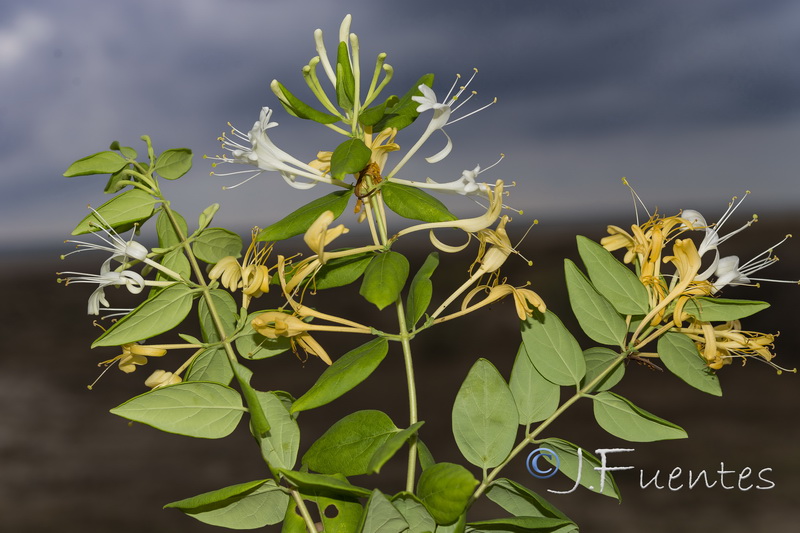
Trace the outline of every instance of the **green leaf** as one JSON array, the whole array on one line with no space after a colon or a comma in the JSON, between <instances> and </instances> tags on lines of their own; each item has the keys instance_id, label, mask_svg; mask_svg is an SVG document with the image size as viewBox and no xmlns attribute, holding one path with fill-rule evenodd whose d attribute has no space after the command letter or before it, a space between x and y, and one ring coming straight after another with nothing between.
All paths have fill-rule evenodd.
<instances>
[{"instance_id":1,"label":"green leaf","mask_svg":"<svg viewBox=\"0 0 800 533\"><path fill-rule=\"evenodd\" d=\"M69 177L98 174L112 174L117 172L129 163L127 160L115 152L109 151L104 151L79 159L70 165L63 175Z\"/></svg>"},{"instance_id":2,"label":"green leaf","mask_svg":"<svg viewBox=\"0 0 800 533\"><path fill-rule=\"evenodd\" d=\"M219 383L226 385L230 384L234 376L227 354L222 346L217 346L205 350L198 355L192 362L184 377L184 381L207 381Z\"/></svg>"},{"instance_id":3,"label":"green leaf","mask_svg":"<svg viewBox=\"0 0 800 533\"><path fill-rule=\"evenodd\" d=\"M359 293L369 302L374 304L380 311L397 300L409 274L409 264L407 259L398 252L389 251L375 255L366 269Z\"/></svg>"},{"instance_id":4,"label":"green leaf","mask_svg":"<svg viewBox=\"0 0 800 533\"><path fill-rule=\"evenodd\" d=\"M323 530L327 533L358 533L363 513L363 508L358 499L351 495L340 493L335 493L325 490L311 490L301 489L301 493L312 516L318 516ZM282 533L307 533L306 526L296 510L295 502L292 498L283 524Z\"/></svg>"},{"instance_id":5,"label":"green leaf","mask_svg":"<svg viewBox=\"0 0 800 533\"><path fill-rule=\"evenodd\" d=\"M209 293L218 317L225 330L225 336L230 335L235 329L239 314L239 307L231 294L225 290L219 289L212 289ZM217 342L223 339L217 331L216 324L210 311L209 306L205 298L201 298L198 305L198 313L203 340L207 342Z\"/></svg>"},{"instance_id":6,"label":"green leaf","mask_svg":"<svg viewBox=\"0 0 800 533\"><path fill-rule=\"evenodd\" d=\"M388 351L388 342L384 337L379 337L343 355L324 371L315 384L293 404L291 411L293 413L312 409L326 404L341 396L366 379L382 362Z\"/></svg>"},{"instance_id":7,"label":"green leaf","mask_svg":"<svg viewBox=\"0 0 800 533\"><path fill-rule=\"evenodd\" d=\"M372 152L360 138L354 138L343 142L334 150L331 156L330 171L332 177L340 180L344 178L346 174L356 174L365 168L369 163Z\"/></svg>"},{"instance_id":8,"label":"green leaf","mask_svg":"<svg viewBox=\"0 0 800 533\"><path fill-rule=\"evenodd\" d=\"M182 241L175 229L169 217L165 211L161 209L156 220L156 230L158 237L159 248L168 248L179 245ZM184 238L188 237L188 226L183 216L176 212L171 211Z\"/></svg>"},{"instance_id":9,"label":"green leaf","mask_svg":"<svg viewBox=\"0 0 800 533\"><path fill-rule=\"evenodd\" d=\"M427 222L453 221L457 219L440 200L420 189L387 181L382 184L381 190L385 203L392 211L405 218Z\"/></svg>"},{"instance_id":10,"label":"green leaf","mask_svg":"<svg viewBox=\"0 0 800 533\"><path fill-rule=\"evenodd\" d=\"M244 412L241 396L234 390L221 384L202 382L185 382L156 389L135 397L114 408L109 412L130 420L148 425L163 431L192 437L214 439L224 437L232 433L242 417Z\"/></svg>"},{"instance_id":11,"label":"green leaf","mask_svg":"<svg viewBox=\"0 0 800 533\"><path fill-rule=\"evenodd\" d=\"M417 445L418 457L421 469L424 470L436 464L436 462L432 454L427 446L421 440L417 439Z\"/></svg>"},{"instance_id":12,"label":"green leaf","mask_svg":"<svg viewBox=\"0 0 800 533\"><path fill-rule=\"evenodd\" d=\"M582 387L591 382L611 365L617 363L622 356L612 350L602 347L594 347L584 351L586 363L586 373L580 385ZM607 390L613 387L623 378L625 370L625 364L617 364L615 369L607 375L591 390L586 391L590 393Z\"/></svg>"},{"instance_id":13,"label":"green leaf","mask_svg":"<svg viewBox=\"0 0 800 533\"><path fill-rule=\"evenodd\" d=\"M144 340L172 329L181 323L189 313L195 293L185 285L177 284L166 288L151 299L147 300L114 324L92 343L92 348L99 346L120 346L124 344Z\"/></svg>"},{"instance_id":14,"label":"green leaf","mask_svg":"<svg viewBox=\"0 0 800 533\"><path fill-rule=\"evenodd\" d=\"M340 117L319 111L315 109L299 99L294 95L279 82L274 81L280 93L279 100L288 113L302 119L312 120L321 124L331 124L339 121Z\"/></svg>"},{"instance_id":15,"label":"green leaf","mask_svg":"<svg viewBox=\"0 0 800 533\"><path fill-rule=\"evenodd\" d=\"M271 480L261 480L232 486L167 504L164 508L175 508L200 521L214 526L232 529L256 529L281 522L284 514L283 509L288 505L289 497Z\"/></svg>"},{"instance_id":16,"label":"green leaf","mask_svg":"<svg viewBox=\"0 0 800 533\"><path fill-rule=\"evenodd\" d=\"M182 248L177 248L165 254L164 254L158 262L163 266L181 275L185 279L190 279L191 275L191 266ZM175 281L173 277L160 271L156 271L156 281ZM160 287L153 287L154 290L160 290Z\"/></svg>"},{"instance_id":17,"label":"green leaf","mask_svg":"<svg viewBox=\"0 0 800 533\"><path fill-rule=\"evenodd\" d=\"M371 494L370 490L360 487L355 486L344 480L333 476L285 470L286 469L278 469L279 472L303 492L316 491L327 491L339 494L345 494L357 497L367 497Z\"/></svg>"},{"instance_id":18,"label":"green leaf","mask_svg":"<svg viewBox=\"0 0 800 533\"><path fill-rule=\"evenodd\" d=\"M297 423L279 396L272 392L256 391L256 395L264 413L270 424L270 428L266 435L259 440L263 458L272 468L280 468L288 470L294 467L296 460L300 442L300 431Z\"/></svg>"},{"instance_id":19,"label":"green leaf","mask_svg":"<svg viewBox=\"0 0 800 533\"><path fill-rule=\"evenodd\" d=\"M722 392L719 379L713 371L707 367L705 362L699 353L697 347L693 341L683 334L671 332L659 337L657 348L659 357L668 370L691 386L714 396L721 396Z\"/></svg>"},{"instance_id":20,"label":"green leaf","mask_svg":"<svg viewBox=\"0 0 800 533\"><path fill-rule=\"evenodd\" d=\"M434 78L434 74L426 74L414 83L410 89L399 99L395 105L387 106L384 116L374 125L373 131L378 132L391 127L396 128L400 130L408 126L415 121L419 114L416 110L419 104L411 99L415 96L421 96L422 94L418 87L424 84L431 88Z\"/></svg>"},{"instance_id":21,"label":"green leaf","mask_svg":"<svg viewBox=\"0 0 800 533\"><path fill-rule=\"evenodd\" d=\"M627 326L625 321L616 311L609 301L599 294L588 280L572 261L565 259L565 275L571 307L582 329L591 339L603 344L616 345L622 346L627 332Z\"/></svg>"},{"instance_id":22,"label":"green leaf","mask_svg":"<svg viewBox=\"0 0 800 533\"><path fill-rule=\"evenodd\" d=\"M460 465L449 463L439 463L422 472L417 487L417 495L437 524L445 525L454 522L465 512L467 504L478 482L468 470Z\"/></svg>"},{"instance_id":23,"label":"green leaf","mask_svg":"<svg viewBox=\"0 0 800 533\"><path fill-rule=\"evenodd\" d=\"M221 259L227 256L240 257L243 244L240 236L233 232L223 228L207 228L201 232L192 244L192 250L197 258L209 264L215 264Z\"/></svg>"},{"instance_id":24,"label":"green leaf","mask_svg":"<svg viewBox=\"0 0 800 533\"><path fill-rule=\"evenodd\" d=\"M471 533L512 533L525 532L548 533L565 533L569 531L577 531L577 526L568 519L524 516L514 517L501 518L469 523Z\"/></svg>"},{"instance_id":25,"label":"green leaf","mask_svg":"<svg viewBox=\"0 0 800 533\"><path fill-rule=\"evenodd\" d=\"M269 339L256 332L252 327L252 321L258 316L270 310L263 310L254 312L248 315L243 331L235 338L235 345L237 350L241 356L247 359L257 360L275 356L284 353L290 349L291 345L290 339L286 337L279 337L276 339Z\"/></svg>"},{"instance_id":26,"label":"green leaf","mask_svg":"<svg viewBox=\"0 0 800 533\"><path fill-rule=\"evenodd\" d=\"M373 126L384 117L386 110L392 106L396 105L399 101L398 97L395 94L389 97L382 103L372 107L368 108L362 110L359 116L359 122L365 126ZM379 131L374 129L373 129L373 131Z\"/></svg>"},{"instance_id":27,"label":"green leaf","mask_svg":"<svg viewBox=\"0 0 800 533\"><path fill-rule=\"evenodd\" d=\"M346 207L353 190L348 189L341 191L336 191L315 200L301 207L288 215L278 222L262 229L257 238L258 241L277 241L286 239L306 232L316 219L326 211L332 211L337 219Z\"/></svg>"},{"instance_id":28,"label":"green leaf","mask_svg":"<svg viewBox=\"0 0 800 533\"><path fill-rule=\"evenodd\" d=\"M138 156L137 152L131 147L121 146L118 141L112 141L109 148L112 150L118 151L125 157L134 161Z\"/></svg>"},{"instance_id":29,"label":"green leaf","mask_svg":"<svg viewBox=\"0 0 800 533\"><path fill-rule=\"evenodd\" d=\"M569 520L565 515L544 498L518 483L508 479L500 478L492 483L486 493L487 497L508 512L515 516L524 516L554 518Z\"/></svg>"},{"instance_id":30,"label":"green leaf","mask_svg":"<svg viewBox=\"0 0 800 533\"><path fill-rule=\"evenodd\" d=\"M192 151L187 148L168 149L160 154L157 159L155 164L154 171L164 178L170 180L174 180L179 178L188 172L192 166Z\"/></svg>"},{"instance_id":31,"label":"green leaf","mask_svg":"<svg viewBox=\"0 0 800 533\"><path fill-rule=\"evenodd\" d=\"M378 489L374 489L366 505L366 509L359 532L364 533L402 533L408 530L409 526L403 516Z\"/></svg>"},{"instance_id":32,"label":"green leaf","mask_svg":"<svg viewBox=\"0 0 800 533\"><path fill-rule=\"evenodd\" d=\"M513 395L519 416L519 424L525 425L544 420L554 413L559 404L560 396L560 387L544 378L536 369L531 361L523 343L519 347L513 366L509 382L509 387Z\"/></svg>"},{"instance_id":33,"label":"green leaf","mask_svg":"<svg viewBox=\"0 0 800 533\"><path fill-rule=\"evenodd\" d=\"M358 475L368 473L370 460L376 452L398 429L385 413L375 410L362 410L351 414L341 419L328 429L309 449L302 458L302 463L312 470L325 474L341 473L346 476Z\"/></svg>"},{"instance_id":34,"label":"green leaf","mask_svg":"<svg viewBox=\"0 0 800 533\"><path fill-rule=\"evenodd\" d=\"M350 61L350 57L348 51L348 46L346 42L340 40L337 51L336 76L336 88L337 100L340 107L348 111L353 108L355 89L355 83Z\"/></svg>"},{"instance_id":35,"label":"green leaf","mask_svg":"<svg viewBox=\"0 0 800 533\"><path fill-rule=\"evenodd\" d=\"M85 217L72 232L72 235L76 235L95 232L108 227L117 228L146 220L153 214L155 201L153 197L143 191L137 189L121 193L106 202L95 210L102 217L102 221L94 211Z\"/></svg>"},{"instance_id":36,"label":"green leaf","mask_svg":"<svg viewBox=\"0 0 800 533\"><path fill-rule=\"evenodd\" d=\"M383 465L396 454L411 437L417 433L419 429L424 423L424 421L418 421L409 427L391 435L384 443L381 447L376 450L368 465L368 469L369 473L379 473Z\"/></svg>"},{"instance_id":37,"label":"green leaf","mask_svg":"<svg viewBox=\"0 0 800 533\"><path fill-rule=\"evenodd\" d=\"M699 320L709 322L714 322L718 321L725 322L740 319L752 315L771 306L768 302L752 300L728 299L701 297L695 297L688 300L684 306L683 311Z\"/></svg>"},{"instance_id":38,"label":"green leaf","mask_svg":"<svg viewBox=\"0 0 800 533\"><path fill-rule=\"evenodd\" d=\"M406 316L407 327L413 328L420 319L425 313L432 297L433 286L430 278L437 267L439 263L439 255L435 252L431 252L427 257L425 261L412 280L409 290L405 312Z\"/></svg>"},{"instance_id":39,"label":"green leaf","mask_svg":"<svg viewBox=\"0 0 800 533\"><path fill-rule=\"evenodd\" d=\"M370 253L364 253L351 256L342 257L329 260L319 269L310 282L312 287L317 290L321 290L343 286L347 285L354 282L363 274L374 254Z\"/></svg>"},{"instance_id":40,"label":"green leaf","mask_svg":"<svg viewBox=\"0 0 800 533\"><path fill-rule=\"evenodd\" d=\"M550 311L544 313L534 310L532 317L522 323L522 339L531 362L540 374L548 380L559 385L578 385L585 372L585 363L583 354L577 341L569 332L555 314Z\"/></svg>"},{"instance_id":41,"label":"green leaf","mask_svg":"<svg viewBox=\"0 0 800 533\"><path fill-rule=\"evenodd\" d=\"M269 339L256 332L252 327L252 320L267 311L258 311L248 315L243 331L236 337L235 342L236 349L242 357L253 360L262 359L279 355L289 350L291 346L290 338L280 337L276 339Z\"/></svg>"},{"instance_id":42,"label":"green leaf","mask_svg":"<svg viewBox=\"0 0 800 533\"><path fill-rule=\"evenodd\" d=\"M549 449L557 454L559 461L559 471L572 480L577 482L591 491L621 500L619 490L611 473L607 470L602 470L600 460L592 454L565 440L554 438L549 438L535 443L539 447ZM548 459L554 465L554 461ZM601 479L601 472L604 473Z\"/></svg>"},{"instance_id":43,"label":"green leaf","mask_svg":"<svg viewBox=\"0 0 800 533\"><path fill-rule=\"evenodd\" d=\"M415 495L409 492L404 491L397 494L391 498L392 505L398 510L409 525L409 532L432 532L436 527L436 523L423 505Z\"/></svg>"},{"instance_id":44,"label":"green leaf","mask_svg":"<svg viewBox=\"0 0 800 533\"><path fill-rule=\"evenodd\" d=\"M628 400L611 392L600 392L592 397L595 417L601 427L614 436L633 442L646 442L671 439L687 438L687 434L683 429L672 423L658 417L634 405Z\"/></svg>"},{"instance_id":45,"label":"green leaf","mask_svg":"<svg viewBox=\"0 0 800 533\"><path fill-rule=\"evenodd\" d=\"M469 462L484 469L498 465L506 458L513 448L519 423L519 418L514 398L507 384L492 363L485 359L478 359L469 372L458 392L453 406L452 425L455 439L460 451Z\"/></svg>"},{"instance_id":46,"label":"green leaf","mask_svg":"<svg viewBox=\"0 0 800 533\"><path fill-rule=\"evenodd\" d=\"M212 204L202 211L198 218L198 230L201 231L203 230L210 224L220 207L221 206L217 203Z\"/></svg>"},{"instance_id":47,"label":"green leaf","mask_svg":"<svg viewBox=\"0 0 800 533\"><path fill-rule=\"evenodd\" d=\"M639 315L646 314L649 307L647 290L632 270L619 261L601 245L583 236L577 236L578 251L594 286L598 292L606 298L621 315Z\"/></svg>"}]
</instances>

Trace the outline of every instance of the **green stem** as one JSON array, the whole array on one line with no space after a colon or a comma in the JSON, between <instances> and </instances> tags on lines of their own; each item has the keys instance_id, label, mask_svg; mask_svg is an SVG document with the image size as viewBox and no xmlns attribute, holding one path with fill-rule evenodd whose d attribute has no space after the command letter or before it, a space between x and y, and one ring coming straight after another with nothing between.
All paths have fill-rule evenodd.
<instances>
[{"instance_id":1,"label":"green stem","mask_svg":"<svg viewBox=\"0 0 800 533\"><path fill-rule=\"evenodd\" d=\"M418 420L416 386L410 342L411 335L409 333L405 317L405 312L401 296L397 296L396 307L400 341L402 346L406 376L409 406L409 426L415 424ZM386 245L388 241L388 235L385 212L381 192L379 191L370 198L368 207L375 217L380 234L382 244ZM409 452L407 465L406 490L413 493L415 482L417 455L417 439L415 434L409 441Z\"/></svg>"},{"instance_id":2,"label":"green stem","mask_svg":"<svg viewBox=\"0 0 800 533\"><path fill-rule=\"evenodd\" d=\"M628 352L626 351L618 355L618 356L607 368L562 404L552 415L542 422L521 441L511 452L505 460L491 471L483 480L470 498L468 503L468 507L483 494L500 472L506 466L531 443L562 414L577 401L582 398L588 396L590 391L627 358Z\"/></svg>"},{"instance_id":3,"label":"green stem","mask_svg":"<svg viewBox=\"0 0 800 533\"><path fill-rule=\"evenodd\" d=\"M309 512L302 497L299 492L295 489L290 489L290 493L296 504L305 523L307 529L309 533L316 533L317 531L316 525Z\"/></svg>"}]
</instances>

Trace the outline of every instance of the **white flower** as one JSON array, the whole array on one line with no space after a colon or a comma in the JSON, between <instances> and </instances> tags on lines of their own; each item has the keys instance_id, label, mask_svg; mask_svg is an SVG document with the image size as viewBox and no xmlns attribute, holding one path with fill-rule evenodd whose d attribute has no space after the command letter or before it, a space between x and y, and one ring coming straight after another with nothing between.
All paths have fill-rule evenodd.
<instances>
[{"instance_id":1,"label":"white flower","mask_svg":"<svg viewBox=\"0 0 800 533\"><path fill-rule=\"evenodd\" d=\"M223 148L231 153L232 158L227 156L205 157L223 163L239 163L253 166L258 169L226 173L214 173L223 176L245 173L252 174L248 178L229 189L245 183L266 171L277 171L289 185L297 189L308 189L320 182L335 183L333 179L307 164L299 160L277 147L267 134L267 130L279 125L275 122L270 122L272 111L269 107L262 107L259 120L255 122L250 131L246 134L231 126L231 133L237 140L223 134L220 138ZM296 182L297 177L308 178L308 182Z\"/></svg>"},{"instance_id":2,"label":"white flower","mask_svg":"<svg viewBox=\"0 0 800 533\"><path fill-rule=\"evenodd\" d=\"M108 260L101 265L100 274L91 274L76 272L63 272L58 274L69 274L73 276L64 279L65 284L76 283L82 283L97 284L98 286L89 297L88 304L88 314L93 315L98 315L100 310L100 306L109 307L109 303L105 296L104 289L109 286L125 286L129 292L136 294L140 293L147 284L141 275L133 271L125 270L118 272L110 270L110 260Z\"/></svg>"},{"instance_id":3,"label":"white flower","mask_svg":"<svg viewBox=\"0 0 800 533\"><path fill-rule=\"evenodd\" d=\"M464 86L459 87L457 91L455 90L461 75L457 75L456 79L442 102L438 102L435 92L429 87L423 84L418 87L422 96L413 96L412 100L418 103L417 112L421 113L429 110L433 110L433 117L419 139L392 171L386 177L390 178L396 174L412 156L428 139L435 131L442 131L447 140L446 146L436 154L425 159L430 163L435 163L445 158L450 152L452 148L452 141L443 128L448 125L455 123L483 110L497 102L496 98L488 104L454 120L450 120L452 113L461 107L477 93L473 91L467 98L454 107L454 105L464 92L477 73L475 68L473 74Z\"/></svg>"},{"instance_id":4,"label":"white flower","mask_svg":"<svg viewBox=\"0 0 800 533\"><path fill-rule=\"evenodd\" d=\"M714 256L711 265L695 277L699 281L706 280L716 272L720 258L719 245L750 226L757 221L757 217L753 216L749 221L739 228L725 235L720 235L720 230L724 224L749 194L747 190L745 195L737 202L735 197L729 204L727 209L716 223L708 225L705 218L702 214L695 210L689 209L683 210L680 216L691 224L689 229L697 230L700 229L705 229L705 235L698 248L698 252L701 257L709 251L714 251Z\"/></svg>"},{"instance_id":5,"label":"white flower","mask_svg":"<svg viewBox=\"0 0 800 533\"><path fill-rule=\"evenodd\" d=\"M437 182L428 177L425 182L419 182L395 178L391 180L404 185L446 193L454 193L466 196L473 195L479 195L488 197L488 191L492 185L485 183L479 183L476 178L482 173L492 168L500 162L505 156L502 153L499 160L488 167L482 170L479 164L473 170L464 170L460 178L452 181L443 183Z\"/></svg>"},{"instance_id":6,"label":"white flower","mask_svg":"<svg viewBox=\"0 0 800 533\"><path fill-rule=\"evenodd\" d=\"M754 257L742 265L739 265L740 259L736 256L727 256L719 259L714 275L717 277L713 284L715 292L729 285L745 285L750 284L754 281L763 281L789 283L800 283L800 282L792 280L781 280L762 278L753 278L752 275L778 261L778 257L773 254L773 250L792 236L788 234L784 239Z\"/></svg>"},{"instance_id":7,"label":"white flower","mask_svg":"<svg viewBox=\"0 0 800 533\"><path fill-rule=\"evenodd\" d=\"M93 250L105 251L112 254L103 264L102 269L110 270L110 261L117 261L123 265L129 262L129 258L140 261L160 271L176 280L182 279L179 274L153 260L148 257L149 251L145 246L133 240L133 234L130 240L126 241L111 227L98 211L91 208L100 225L92 224L101 230L91 233L100 239L104 244L73 240L66 240L65 243L75 243L77 249L61 256L61 260L72 254Z\"/></svg>"}]
</instances>

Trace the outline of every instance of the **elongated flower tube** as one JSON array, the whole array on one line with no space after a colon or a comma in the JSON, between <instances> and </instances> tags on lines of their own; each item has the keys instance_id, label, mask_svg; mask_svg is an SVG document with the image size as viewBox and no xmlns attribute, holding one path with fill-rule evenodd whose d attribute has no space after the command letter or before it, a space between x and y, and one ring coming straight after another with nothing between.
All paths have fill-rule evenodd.
<instances>
[{"instance_id":1,"label":"elongated flower tube","mask_svg":"<svg viewBox=\"0 0 800 533\"><path fill-rule=\"evenodd\" d=\"M154 389L182 382L182 378L174 373L159 369L153 372L145 381L145 386Z\"/></svg>"},{"instance_id":2,"label":"elongated flower tube","mask_svg":"<svg viewBox=\"0 0 800 533\"><path fill-rule=\"evenodd\" d=\"M464 298L461 310L435 320L436 323L447 321L463 316L500 300L512 294L514 300L515 308L519 320L525 320L533 314L533 310L537 309L542 313L546 311L546 305L540 296L530 289L520 288L507 284L501 284L490 287L485 285L473 288ZM473 304L472 299L478 294L488 289L488 293L485 298Z\"/></svg>"},{"instance_id":3,"label":"elongated flower tube","mask_svg":"<svg viewBox=\"0 0 800 533\"><path fill-rule=\"evenodd\" d=\"M460 98L477 73L475 68L473 74L464 86L459 87L457 91L455 90L461 75L457 75L456 79L442 102L438 102L434 91L426 85L422 84L418 88L422 95L412 97L412 101L418 102L417 113L433 110L433 116L419 139L398 164L388 173L387 178L394 176L431 136L435 131L442 131L446 138L446 144L444 148L432 156L425 158L428 163L437 163L449 155L452 148L452 141L443 128L477 113L496 103L497 99L469 113L454 120L450 120L452 113L460 108L476 94L474 91L465 99L453 108L455 102Z\"/></svg>"},{"instance_id":4,"label":"elongated flower tube","mask_svg":"<svg viewBox=\"0 0 800 533\"><path fill-rule=\"evenodd\" d=\"M177 281L182 279L181 275L153 260L148 257L149 251L145 246L133 240L133 236L127 241L120 236L98 211L90 208L100 224L91 224L100 229L90 234L99 238L103 244L76 240L65 240L64 243L75 243L77 249L61 256L61 260L73 254L88 251L101 251L111 253L110 257L105 261L106 269L110 271L110 261L116 261L124 265L131 259L142 262L158 270Z\"/></svg>"},{"instance_id":5,"label":"elongated flower tube","mask_svg":"<svg viewBox=\"0 0 800 533\"><path fill-rule=\"evenodd\" d=\"M402 236L413 232L425 230L431 230L431 242L442 251L451 252L455 249L449 247L441 246L441 242L433 236L433 230L441 228L453 228L460 229L471 234L487 228L493 224L499 217L503 207L502 199L503 195L504 184L502 180L497 180L493 189L487 189L489 204L485 213L478 217L439 222L425 223L408 227L400 231L394 238L398 238ZM463 250L463 246L459 248Z\"/></svg>"},{"instance_id":6,"label":"elongated flower tube","mask_svg":"<svg viewBox=\"0 0 800 533\"><path fill-rule=\"evenodd\" d=\"M223 148L231 153L232 158L225 155L206 158L217 161L212 165L216 167L218 163L236 163L253 166L257 169L223 173L212 173L220 176L224 176L244 173L251 175L241 182L229 188L233 188L249 181L266 171L272 171L279 172L288 185L297 189L308 189L321 182L346 186L343 182L334 179L324 174L319 170L299 160L277 147L267 134L267 130L276 127L278 123L270 121L272 110L268 107L263 107L259 118L247 134L233 127L231 131L232 138L224 134L220 138ZM297 181L297 178L304 178L309 181Z\"/></svg>"},{"instance_id":7,"label":"elongated flower tube","mask_svg":"<svg viewBox=\"0 0 800 533\"><path fill-rule=\"evenodd\" d=\"M318 217L304 234L304 240L307 246L317 254L320 264L325 264L326 260L325 255L325 247L335 239L350 231L342 224L332 228L329 225L335 220L336 216L332 211L327 210Z\"/></svg>"},{"instance_id":8,"label":"elongated flower tube","mask_svg":"<svg viewBox=\"0 0 800 533\"><path fill-rule=\"evenodd\" d=\"M130 373L134 372L137 366L147 364L147 357L161 357L168 353L166 349L143 345L136 343L128 343L121 345L122 353L111 359L100 363L101 366L109 365L117 361L120 369L126 373Z\"/></svg>"},{"instance_id":9,"label":"elongated flower tube","mask_svg":"<svg viewBox=\"0 0 800 533\"><path fill-rule=\"evenodd\" d=\"M105 261L101 267L100 274L90 274L70 271L58 273L72 276L57 280L66 284L79 283L98 284L97 288L91 294L88 301L88 315L99 315L101 306L109 307L110 303L106 300L104 289L110 286L123 286L133 294L138 294L148 285L153 285L159 282L146 282L139 273L129 270L118 272L110 270L109 261Z\"/></svg>"},{"instance_id":10,"label":"elongated flower tube","mask_svg":"<svg viewBox=\"0 0 800 533\"><path fill-rule=\"evenodd\" d=\"M715 273L716 279L713 283L714 291L717 291L728 285L745 285L760 281L799 284L800 281L794 280L782 280L763 278L756 278L752 275L763 269L768 267L778 261L778 257L773 254L774 250L781 244L792 237L788 234L784 239L762 252L743 264L739 264L740 261L738 256L727 256L719 259Z\"/></svg>"},{"instance_id":11,"label":"elongated flower tube","mask_svg":"<svg viewBox=\"0 0 800 533\"><path fill-rule=\"evenodd\" d=\"M701 258L708 252L714 252L714 257L710 264L703 272L698 274L698 280L705 280L715 274L720 258L719 245L752 225L758 220L755 215L747 222L739 228L724 235L719 235L722 227L751 192L747 191L739 201L734 197L723 214L717 222L711 225L707 224L705 217L698 211L691 209L681 211L681 218L687 221L687 225L689 229L705 231L705 235L698 248L698 252Z\"/></svg>"}]
</instances>

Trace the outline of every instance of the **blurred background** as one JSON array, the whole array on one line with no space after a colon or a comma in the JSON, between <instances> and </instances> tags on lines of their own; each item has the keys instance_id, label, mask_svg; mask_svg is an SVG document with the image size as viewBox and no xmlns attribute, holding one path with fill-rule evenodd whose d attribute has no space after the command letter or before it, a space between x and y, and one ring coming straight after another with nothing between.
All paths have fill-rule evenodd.
<instances>
[{"instance_id":1,"label":"blurred background","mask_svg":"<svg viewBox=\"0 0 800 533\"><path fill-rule=\"evenodd\" d=\"M195 170L165 191L189 221L210 202L223 204L215 223L247 234L251 225L268 225L323 191L294 191L268 174L235 190L221 191L237 179L207 176L211 167L198 156L221 152L216 139L229 122L247 131L264 105L278 107L268 85L274 77L304 95L300 69L314 54L312 31L320 27L332 48L342 16L352 12L365 71L383 50L396 73L388 91L402 94L422 73L436 73L435 91L441 98L456 76L477 69L475 108L498 97L497 105L447 129L455 145L450 157L433 166L418 158L405 167L402 178L449 181L477 165L488 166L504 152L506 159L480 178L517 181L510 204L526 213L515 218L516 240L533 217L540 221L520 247L535 268L513 265L505 272L513 283L529 280L559 317L571 320L562 279L563 257L575 259L574 234L602 237L606 224L632 224L634 207L620 178L626 176L650 207L666 213L693 207L715 221L733 196L753 191L731 222L731 230L757 212L761 221L730 244L729 251L748 259L789 233L799 233L800 103L800 5L791 1L721 0L641 4L633 1L388 2L301 0L84 1L10 0L0 4L0 246L4 353L0 360L0 531L212 531L162 504L219 487L261 477L264 470L244 431L222 441L193 441L133 425L108 414L108 409L143 391L144 371L128 376L111 371L91 393L85 388L99 373L95 364L116 354L87 348L97 332L84 312L89 289L55 285L55 271L97 269L80 256L61 262L57 256L71 249L62 242L91 205L103 203L102 177L62 178L69 163L118 141L143 151L139 135L151 134L158 151L185 145L196 153ZM623 504L583 491L551 499L588 531L761 531L793 525L800 480L796 407L800 398L796 375L779 376L764 365L726 367L720 373L725 396L711 399L667 375L632 365L619 390L642 407L684 427L691 437L686 441L631 445L636 451L619 458L637 470L618 474ZM456 323L419 338L420 396L427 423L422 433L438 460L459 460L448 419L457 388L476 357L489 357L507 378L519 340L511 306L501 304L483 315L487 325L477 329ZM406 414L400 355L388 358L374 376L334 405L302 415L303 449L344 413L361 408L384 408L400 426ZM722 461L731 470L772 468L773 490L640 489L638 471L718 470ZM767 299L774 307L747 322L748 329L781 333L777 348L780 365L797 367L796 286L772 285L726 291L725 296ZM306 161L339 141L325 129L290 117L279 107L273 116L281 125L269 133L278 145ZM302 393L323 370L315 360L302 364L290 355L264 362L263 387ZM625 445L597 429L588 406L579 406L552 431L589 449ZM764 275L797 280L800 248L791 240L777 253L782 259ZM539 491L567 489L571 482L531 480L520 457L509 476ZM447 258L436 288L459 285L469 261ZM335 293L318 295L319 303L348 301L353 316L366 312L357 302ZM343 353L360 339L323 339L332 356ZM427 241L404 247L415 268L427 252ZM461 197L448 199L457 214L475 212L475 205ZM380 484L395 491L399 471L388 469ZM437 152L444 138L434 138L421 156ZM398 143L415 141L413 126ZM488 504L475 517L497 512Z\"/></svg>"}]
</instances>

